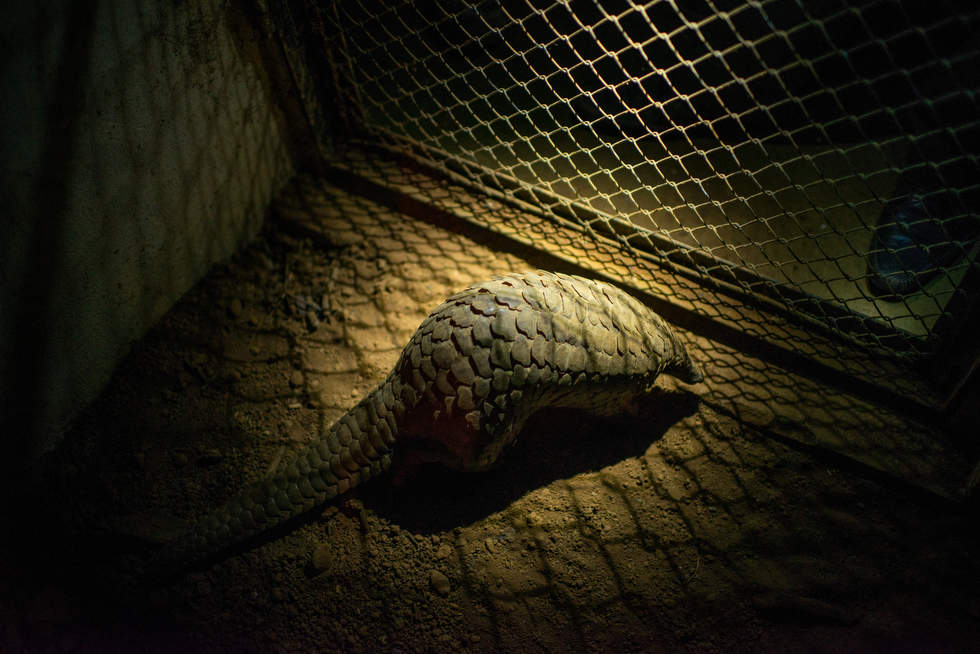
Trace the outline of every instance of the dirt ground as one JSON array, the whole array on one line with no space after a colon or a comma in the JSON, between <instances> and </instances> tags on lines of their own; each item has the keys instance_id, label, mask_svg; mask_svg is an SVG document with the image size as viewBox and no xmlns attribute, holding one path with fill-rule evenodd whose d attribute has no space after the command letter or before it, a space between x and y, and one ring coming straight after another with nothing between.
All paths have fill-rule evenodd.
<instances>
[{"instance_id":1,"label":"dirt ground","mask_svg":"<svg viewBox=\"0 0 980 654\"><path fill-rule=\"evenodd\" d=\"M142 575L149 556L184 524L274 470L381 380L424 315L450 292L498 272L536 265L339 193L323 197L334 215L317 242L285 233L276 222L232 261L216 267L134 349L102 396L82 415L64 441L12 494L2 528L10 537L0 551L0 650L7 652L203 651L262 652L955 652L980 651L980 568L976 510L905 491L771 438L699 401L698 388L665 381L636 416L612 420L554 411L539 413L494 471L462 475L433 467L397 486L386 476L259 540L165 583L147 583Z\"/></svg>"}]
</instances>

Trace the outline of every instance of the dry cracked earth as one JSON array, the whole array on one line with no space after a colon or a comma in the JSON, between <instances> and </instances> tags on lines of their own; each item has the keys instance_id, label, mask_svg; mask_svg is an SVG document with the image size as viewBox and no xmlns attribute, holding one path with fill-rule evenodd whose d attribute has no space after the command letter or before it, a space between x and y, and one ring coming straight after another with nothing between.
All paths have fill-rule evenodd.
<instances>
[{"instance_id":1,"label":"dry cracked earth","mask_svg":"<svg viewBox=\"0 0 980 654\"><path fill-rule=\"evenodd\" d=\"M636 416L605 420L557 410L538 413L494 471L466 475L431 467L406 480L379 479L256 542L166 582L146 583L142 575L148 557L185 523L271 472L383 378L422 318L452 291L498 273L540 265L324 186L314 206L282 206L281 214L302 210L318 215L319 232L299 235L275 220L258 239L195 286L132 351L104 393L78 420L59 448L44 459L3 514L7 538L0 559L0 650L7 652L556 652L964 652L980 648L980 597L977 520L963 507L919 495L773 439L699 401L698 388L664 382Z\"/></svg>"}]
</instances>

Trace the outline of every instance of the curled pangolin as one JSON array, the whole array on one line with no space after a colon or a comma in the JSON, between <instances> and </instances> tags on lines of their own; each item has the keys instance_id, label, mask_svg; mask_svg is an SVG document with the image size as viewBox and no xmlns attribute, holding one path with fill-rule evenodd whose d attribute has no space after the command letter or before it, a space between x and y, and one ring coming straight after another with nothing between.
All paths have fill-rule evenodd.
<instances>
[{"instance_id":1,"label":"curled pangolin","mask_svg":"<svg viewBox=\"0 0 980 654\"><path fill-rule=\"evenodd\" d=\"M482 470L492 465L506 446L513 442L531 413L542 407L576 407L609 416L627 409L635 398L649 391L661 371L688 383L698 383L704 377L670 327L657 314L617 287L575 276L539 271L506 275L470 287L448 298L420 324L388 377L274 477L258 483L200 521L164 549L158 561L167 569L190 565L317 506L390 468L395 454L398 467L434 461L462 470Z\"/></svg>"}]
</instances>

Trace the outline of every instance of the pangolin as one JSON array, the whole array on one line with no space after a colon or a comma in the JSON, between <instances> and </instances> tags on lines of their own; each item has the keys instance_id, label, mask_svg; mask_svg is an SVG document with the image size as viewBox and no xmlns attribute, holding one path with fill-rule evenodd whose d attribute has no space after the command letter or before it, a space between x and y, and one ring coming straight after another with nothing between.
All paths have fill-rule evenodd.
<instances>
[{"instance_id":1,"label":"pangolin","mask_svg":"<svg viewBox=\"0 0 980 654\"><path fill-rule=\"evenodd\" d=\"M513 442L531 414L542 407L573 407L608 416L629 409L633 399L649 391L661 371L688 383L698 383L704 376L668 324L649 308L615 286L577 276L539 271L504 275L469 287L445 300L420 324L387 377L273 477L259 482L192 526L161 551L156 563L163 569L175 570L192 565L311 509L384 472L394 463L400 468L434 461L459 470L483 470L494 464L501 452Z\"/></svg>"}]
</instances>

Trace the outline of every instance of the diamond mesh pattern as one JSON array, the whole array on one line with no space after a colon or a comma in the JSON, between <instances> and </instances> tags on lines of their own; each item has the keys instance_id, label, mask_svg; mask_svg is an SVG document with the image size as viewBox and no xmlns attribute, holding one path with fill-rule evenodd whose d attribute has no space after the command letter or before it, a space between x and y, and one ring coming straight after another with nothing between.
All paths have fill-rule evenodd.
<instances>
[{"instance_id":1,"label":"diamond mesh pattern","mask_svg":"<svg viewBox=\"0 0 980 654\"><path fill-rule=\"evenodd\" d=\"M978 10L932 2L672 2L465 2L442 0L400 3L344 2L326 9L327 42L348 127L364 142L384 145L512 201L520 202L579 232L583 242L612 242L639 259L654 259L667 277L696 278L703 284L779 305L787 314L824 327L849 341L897 356L918 358L939 348L954 307L970 306L976 295L962 291L974 257L979 189L980 113L977 109L980 51ZM940 265L913 293L885 299L869 285L868 261L872 248L896 248L871 238L885 207L918 198L926 212L920 219L943 236L927 241ZM879 254L907 268L915 245Z\"/></svg>"}]
</instances>

